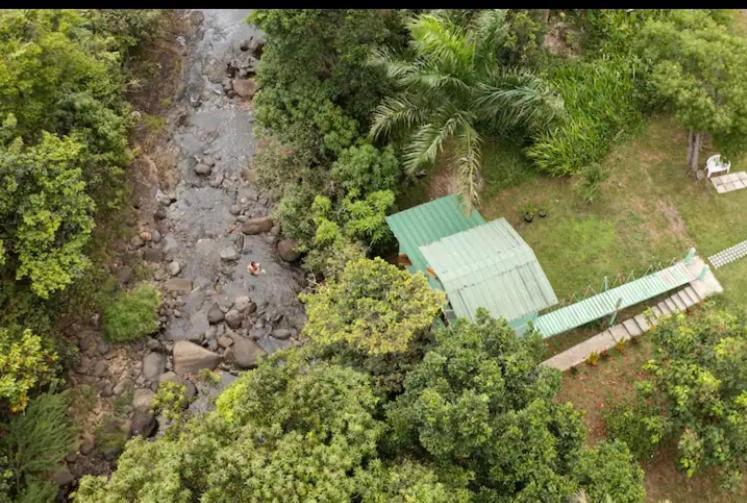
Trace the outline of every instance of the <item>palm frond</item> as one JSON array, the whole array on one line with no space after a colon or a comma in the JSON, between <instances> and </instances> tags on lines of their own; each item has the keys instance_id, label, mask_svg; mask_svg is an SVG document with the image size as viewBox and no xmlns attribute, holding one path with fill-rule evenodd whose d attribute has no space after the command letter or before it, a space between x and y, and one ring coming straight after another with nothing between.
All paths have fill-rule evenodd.
<instances>
[{"instance_id":1,"label":"palm frond","mask_svg":"<svg viewBox=\"0 0 747 503\"><path fill-rule=\"evenodd\" d=\"M479 203L479 175L481 163L481 150L482 140L477 132L470 126L466 126L459 135L459 143L460 155L457 160L457 166L459 181L460 193L463 198L463 202L468 213Z\"/></svg>"},{"instance_id":2,"label":"palm frond","mask_svg":"<svg viewBox=\"0 0 747 503\"><path fill-rule=\"evenodd\" d=\"M446 117L444 121L431 122L422 126L412 135L412 139L405 149L404 156L404 166L406 171L410 173L426 164L434 164L438 155L443 149L444 143L458 131L465 126L465 119L459 112Z\"/></svg>"},{"instance_id":3,"label":"palm frond","mask_svg":"<svg viewBox=\"0 0 747 503\"><path fill-rule=\"evenodd\" d=\"M507 10L501 9L491 9L482 11L476 16L472 23L472 27L469 31L475 41L476 49L476 64L485 67L495 64L496 54L498 50L505 42L509 27L506 21Z\"/></svg>"},{"instance_id":4,"label":"palm frond","mask_svg":"<svg viewBox=\"0 0 747 503\"><path fill-rule=\"evenodd\" d=\"M386 98L377 106L372 115L372 123L369 136L373 139L390 137L396 132L406 132L424 123L426 119L427 108L413 100L409 94L402 94Z\"/></svg>"},{"instance_id":5,"label":"palm frond","mask_svg":"<svg viewBox=\"0 0 747 503\"><path fill-rule=\"evenodd\" d=\"M499 73L492 79L493 83L480 83L475 87L474 108L480 111L482 118L498 125L502 128L509 128L519 126L526 126L532 129L538 129L546 127L564 113L563 100L544 80L528 72L512 70L507 70Z\"/></svg>"},{"instance_id":6,"label":"palm frond","mask_svg":"<svg viewBox=\"0 0 747 503\"><path fill-rule=\"evenodd\" d=\"M464 74L469 72L474 57L475 49L474 43L465 35L463 31L449 22L446 18L430 14L417 17L409 26L412 38L412 44L418 54L445 73Z\"/></svg>"},{"instance_id":7,"label":"palm frond","mask_svg":"<svg viewBox=\"0 0 747 503\"><path fill-rule=\"evenodd\" d=\"M442 72L434 68L423 68L412 72L400 79L402 84L416 91L431 93L437 91L443 91L449 93L469 94L471 90L470 86L461 79L452 75Z\"/></svg>"}]
</instances>

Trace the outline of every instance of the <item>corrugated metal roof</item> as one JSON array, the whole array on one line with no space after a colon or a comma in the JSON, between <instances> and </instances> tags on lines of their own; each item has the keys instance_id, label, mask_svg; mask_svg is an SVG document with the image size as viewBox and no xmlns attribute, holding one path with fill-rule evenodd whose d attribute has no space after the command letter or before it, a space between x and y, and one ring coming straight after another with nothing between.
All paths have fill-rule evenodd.
<instances>
[{"instance_id":1,"label":"corrugated metal roof","mask_svg":"<svg viewBox=\"0 0 747 503\"><path fill-rule=\"evenodd\" d=\"M420 246L420 251L427 263L436 273L457 316L473 319L478 307L484 307L495 317L503 316L510 321L538 311L557 303L557 298L533 251L505 219L501 218L473 228L444 237L430 244Z\"/></svg>"},{"instance_id":2,"label":"corrugated metal roof","mask_svg":"<svg viewBox=\"0 0 747 503\"><path fill-rule=\"evenodd\" d=\"M595 320L612 314L617 309L623 309L664 293L692 281L694 277L684 262L678 262L672 266L593 296L570 305L540 316L533 325L546 337L552 336L567 331ZM621 305L616 307L619 300Z\"/></svg>"},{"instance_id":3,"label":"corrugated metal roof","mask_svg":"<svg viewBox=\"0 0 747 503\"><path fill-rule=\"evenodd\" d=\"M411 272L421 271L425 273L427 265L419 247L433 242L439 239L474 227L486 222L476 209L467 216L459 199L456 195L449 195L386 217L386 221L399 242L399 252L407 255L412 264L407 269ZM433 287L441 288L430 275L426 274Z\"/></svg>"}]
</instances>

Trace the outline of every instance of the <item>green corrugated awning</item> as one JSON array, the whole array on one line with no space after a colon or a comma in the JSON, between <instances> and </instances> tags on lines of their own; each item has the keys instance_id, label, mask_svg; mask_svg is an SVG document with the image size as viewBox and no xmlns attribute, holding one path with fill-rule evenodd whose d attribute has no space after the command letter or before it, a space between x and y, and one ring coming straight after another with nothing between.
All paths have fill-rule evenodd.
<instances>
[{"instance_id":1,"label":"green corrugated awning","mask_svg":"<svg viewBox=\"0 0 747 503\"><path fill-rule=\"evenodd\" d=\"M421 271L425 274L427 265L419 247L433 242L444 237L466 230L485 223L484 219L477 210L473 210L470 215L466 214L459 198L455 195L449 195L386 217L387 222L399 243L399 252L407 255L412 264L407 269L411 272ZM426 274L432 286L441 288L433 278Z\"/></svg>"},{"instance_id":2,"label":"green corrugated awning","mask_svg":"<svg viewBox=\"0 0 747 503\"><path fill-rule=\"evenodd\" d=\"M554 310L539 317L534 324L535 328L546 337L562 333L600 318L610 315L615 312L640 303L686 284L695 278L688 268L685 262L679 262L669 267L582 300L570 305Z\"/></svg>"},{"instance_id":3,"label":"green corrugated awning","mask_svg":"<svg viewBox=\"0 0 747 503\"><path fill-rule=\"evenodd\" d=\"M510 321L532 314L557 303L557 298L533 251L505 219L501 218L442 238L429 244L421 245L419 249L425 261L435 272L457 316L472 319L479 306L486 308L493 317L503 317Z\"/></svg>"}]
</instances>

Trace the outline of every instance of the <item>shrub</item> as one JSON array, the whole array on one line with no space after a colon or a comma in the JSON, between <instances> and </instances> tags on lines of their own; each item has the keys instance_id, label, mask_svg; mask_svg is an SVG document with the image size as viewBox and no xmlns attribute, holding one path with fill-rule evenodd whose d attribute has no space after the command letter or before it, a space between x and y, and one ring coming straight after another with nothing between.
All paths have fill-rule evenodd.
<instances>
[{"instance_id":1,"label":"shrub","mask_svg":"<svg viewBox=\"0 0 747 503\"><path fill-rule=\"evenodd\" d=\"M734 314L726 310L710 306L689 317L680 315L661 321L651 334L654 344L654 357L646 363L645 368L652 376L648 384L649 388L662 403L660 415L671 422L670 430L678 447L678 466L690 477L712 466L723 478L723 483L732 487L747 467L747 355L747 321L743 313Z\"/></svg>"},{"instance_id":2,"label":"shrub","mask_svg":"<svg viewBox=\"0 0 747 503\"><path fill-rule=\"evenodd\" d=\"M637 396L633 401L621 404L607 410L603 416L609 437L624 442L635 457L640 460L649 459L666 434L668 425L664 417L657 414L653 404Z\"/></svg>"},{"instance_id":3,"label":"shrub","mask_svg":"<svg viewBox=\"0 0 747 503\"><path fill-rule=\"evenodd\" d=\"M627 342L625 339L621 339L615 343L615 348L619 354L623 354L625 350Z\"/></svg>"},{"instance_id":4,"label":"shrub","mask_svg":"<svg viewBox=\"0 0 747 503\"><path fill-rule=\"evenodd\" d=\"M153 286L146 284L140 284L131 291L120 293L104 310L102 318L104 334L107 340L115 342L125 342L135 340L153 333L159 329L159 321L157 311L160 304L160 296L158 292Z\"/></svg>"},{"instance_id":5,"label":"shrub","mask_svg":"<svg viewBox=\"0 0 747 503\"><path fill-rule=\"evenodd\" d=\"M332 165L330 173L331 181L341 189L344 195L354 190L359 194L393 189L399 177L399 164L391 146L380 151L370 144L365 144L350 147L342 152L338 158Z\"/></svg>"},{"instance_id":6,"label":"shrub","mask_svg":"<svg viewBox=\"0 0 747 503\"><path fill-rule=\"evenodd\" d=\"M383 354L405 351L412 340L430 327L444 300L443 293L431 290L423 274L412 275L378 258L372 260L360 258L347 264L340 276L324 284L317 292L300 296L307 306L308 321L304 328L304 334L312 340L323 345L342 343L368 354Z\"/></svg>"},{"instance_id":7,"label":"shrub","mask_svg":"<svg viewBox=\"0 0 747 503\"><path fill-rule=\"evenodd\" d=\"M642 115L638 108L637 86L635 66L626 58L602 58L592 61L577 61L561 64L551 70L550 81L564 98L567 117L560 125L547 132L538 132L526 153L538 168L552 175L568 175L576 173L588 164L600 160L608 151L612 143L624 132L631 132L642 124Z\"/></svg>"},{"instance_id":8,"label":"shrub","mask_svg":"<svg viewBox=\"0 0 747 503\"><path fill-rule=\"evenodd\" d=\"M586 360L586 363L591 366L596 366L598 362L600 357L599 353L595 352L591 352L593 353L590 353Z\"/></svg>"},{"instance_id":9,"label":"shrub","mask_svg":"<svg viewBox=\"0 0 747 503\"><path fill-rule=\"evenodd\" d=\"M67 413L70 402L67 392L57 394L45 393L33 399L24 413L12 417L4 429L4 434L0 439L0 458L5 457L8 462L8 469L12 472L11 491L17 497L12 501L50 501L48 494L56 495L56 486L47 481L47 477L58 465L65 455L75 447L75 431ZM41 495L47 496L40 499L32 499Z\"/></svg>"},{"instance_id":10,"label":"shrub","mask_svg":"<svg viewBox=\"0 0 747 503\"><path fill-rule=\"evenodd\" d=\"M7 329L0 329L0 400L6 402L12 412L19 412L25 409L29 398L29 392L35 387L46 384L54 377L56 364L59 358L56 354L44 348L42 340L39 336L34 335L30 330L24 330L20 337L16 338Z\"/></svg>"},{"instance_id":11,"label":"shrub","mask_svg":"<svg viewBox=\"0 0 747 503\"><path fill-rule=\"evenodd\" d=\"M591 204L597 198L601 183L608 178L608 174L598 162L593 162L583 168L581 182L575 187L578 194L587 204Z\"/></svg>"},{"instance_id":12,"label":"shrub","mask_svg":"<svg viewBox=\"0 0 747 503\"><path fill-rule=\"evenodd\" d=\"M183 416L183 411L188 405L188 401L186 395L186 387L184 384L170 381L160 383L152 405L152 409L157 412L161 412L165 418L174 421L178 420Z\"/></svg>"}]
</instances>

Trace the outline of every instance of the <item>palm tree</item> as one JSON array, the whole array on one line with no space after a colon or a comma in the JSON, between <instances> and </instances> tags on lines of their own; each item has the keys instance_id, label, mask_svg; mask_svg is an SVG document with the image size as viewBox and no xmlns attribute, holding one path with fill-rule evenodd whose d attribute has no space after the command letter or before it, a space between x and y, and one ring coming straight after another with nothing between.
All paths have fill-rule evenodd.
<instances>
[{"instance_id":1,"label":"palm tree","mask_svg":"<svg viewBox=\"0 0 747 503\"><path fill-rule=\"evenodd\" d=\"M374 138L404 135L407 139L404 151L404 167L409 174L424 166L433 164L449 139L456 142L456 163L461 194L469 212L478 201L478 184L481 161L482 132L503 131L523 127L531 131L545 127L563 111L563 102L543 80L526 71L499 66L499 53L507 34L504 10L491 10L478 13L466 28L459 27L442 14L423 14L408 22L411 38L410 45L415 57L411 60L396 59L387 50L374 53L373 62L384 65L397 90L395 95L385 98L374 112L371 134Z\"/></svg>"}]
</instances>

